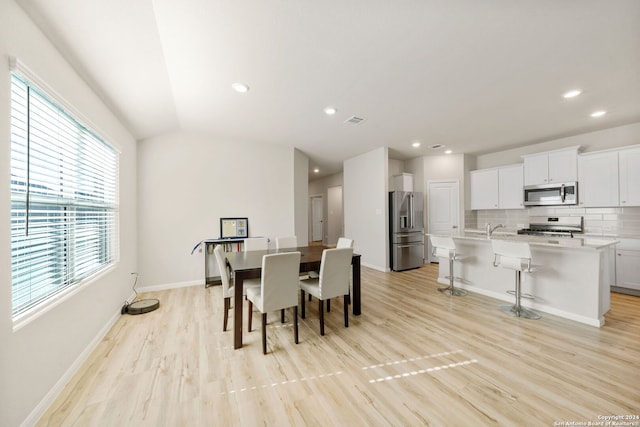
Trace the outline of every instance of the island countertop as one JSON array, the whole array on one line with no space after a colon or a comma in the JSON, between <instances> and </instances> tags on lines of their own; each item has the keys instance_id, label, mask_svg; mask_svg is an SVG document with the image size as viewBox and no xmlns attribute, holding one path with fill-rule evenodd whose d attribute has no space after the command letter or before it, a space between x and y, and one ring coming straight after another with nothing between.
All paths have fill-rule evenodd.
<instances>
[{"instance_id":1,"label":"island countertop","mask_svg":"<svg viewBox=\"0 0 640 427\"><path fill-rule=\"evenodd\" d=\"M614 238L581 235L577 237L561 237L518 235L515 231L505 230L495 231L489 239L484 230L467 230L458 233L448 234L453 237L458 251L463 256L455 264L455 276L465 278L456 285L463 289L506 301L513 302L513 297L506 292L513 291L514 283L513 271L494 267L493 263L494 257L491 242L495 240L516 240L531 243L532 261L539 268L532 274L525 274L522 283L522 292L532 295L535 298L522 300L522 306L598 327L604 325L606 312L610 309L610 286L613 272L611 262L614 256L612 249L620 241ZM449 262L440 262L438 283L448 284Z\"/></svg>"},{"instance_id":2,"label":"island countertop","mask_svg":"<svg viewBox=\"0 0 640 427\"><path fill-rule=\"evenodd\" d=\"M460 239L477 240L503 239L508 240L526 241L533 246L541 246L561 248L572 248L596 250L606 248L619 243L619 240L611 237L602 237L586 236L582 235L573 237L553 236L520 235L513 231L497 231L493 232L491 238L487 238L485 230L475 229L466 229L463 231L451 234L452 237ZM445 234L432 233L438 235L443 235Z\"/></svg>"}]
</instances>

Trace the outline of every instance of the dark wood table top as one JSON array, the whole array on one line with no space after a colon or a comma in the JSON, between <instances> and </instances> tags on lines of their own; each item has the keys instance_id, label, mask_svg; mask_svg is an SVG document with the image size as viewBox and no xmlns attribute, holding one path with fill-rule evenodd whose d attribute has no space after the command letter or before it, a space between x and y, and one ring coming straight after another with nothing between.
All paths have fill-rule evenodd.
<instances>
[{"instance_id":1,"label":"dark wood table top","mask_svg":"<svg viewBox=\"0 0 640 427\"><path fill-rule=\"evenodd\" d=\"M313 263L319 263L321 260L323 250L328 248L321 246L305 246L307 247L290 248L275 250L275 249L226 253L226 256L229 263L234 271L256 269L261 269L263 256L268 254L297 251L301 252L301 265ZM353 255L360 256L355 254Z\"/></svg>"}]
</instances>

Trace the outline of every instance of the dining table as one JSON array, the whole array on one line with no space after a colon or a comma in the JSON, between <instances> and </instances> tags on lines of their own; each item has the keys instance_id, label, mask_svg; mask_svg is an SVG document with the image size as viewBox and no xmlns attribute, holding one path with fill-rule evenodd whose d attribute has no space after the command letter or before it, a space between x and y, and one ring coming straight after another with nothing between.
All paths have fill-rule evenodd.
<instances>
[{"instance_id":1,"label":"dining table","mask_svg":"<svg viewBox=\"0 0 640 427\"><path fill-rule=\"evenodd\" d=\"M292 248L234 252L226 253L227 262L234 274L234 321L233 325L234 341L234 350L242 347L243 334L242 330L243 324L243 284L246 279L261 278L262 260L264 255L285 252L297 251L301 252L300 265L300 272L319 271L323 252L327 247L321 245ZM352 282L351 303L353 315L361 315L361 270L360 263L361 255L354 253L352 257Z\"/></svg>"}]
</instances>

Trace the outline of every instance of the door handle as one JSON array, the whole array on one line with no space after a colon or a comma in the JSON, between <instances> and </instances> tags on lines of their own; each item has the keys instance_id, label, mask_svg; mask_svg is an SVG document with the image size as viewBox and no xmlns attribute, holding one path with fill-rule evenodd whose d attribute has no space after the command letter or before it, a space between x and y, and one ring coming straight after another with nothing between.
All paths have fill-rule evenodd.
<instances>
[{"instance_id":1,"label":"door handle","mask_svg":"<svg viewBox=\"0 0 640 427\"><path fill-rule=\"evenodd\" d=\"M409 196L409 228L413 228L414 227L413 214L413 196L411 193Z\"/></svg>"}]
</instances>

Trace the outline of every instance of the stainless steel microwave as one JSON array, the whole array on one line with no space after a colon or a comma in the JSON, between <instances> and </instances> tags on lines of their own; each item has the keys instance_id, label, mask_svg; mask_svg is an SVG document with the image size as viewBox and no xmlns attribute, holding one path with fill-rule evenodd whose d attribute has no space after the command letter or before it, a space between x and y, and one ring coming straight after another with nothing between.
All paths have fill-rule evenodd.
<instances>
[{"instance_id":1,"label":"stainless steel microwave","mask_svg":"<svg viewBox=\"0 0 640 427\"><path fill-rule=\"evenodd\" d=\"M524 206L544 206L567 205L577 205L578 201L578 189L577 182L567 182L563 183L555 183L539 185L524 186Z\"/></svg>"}]
</instances>

